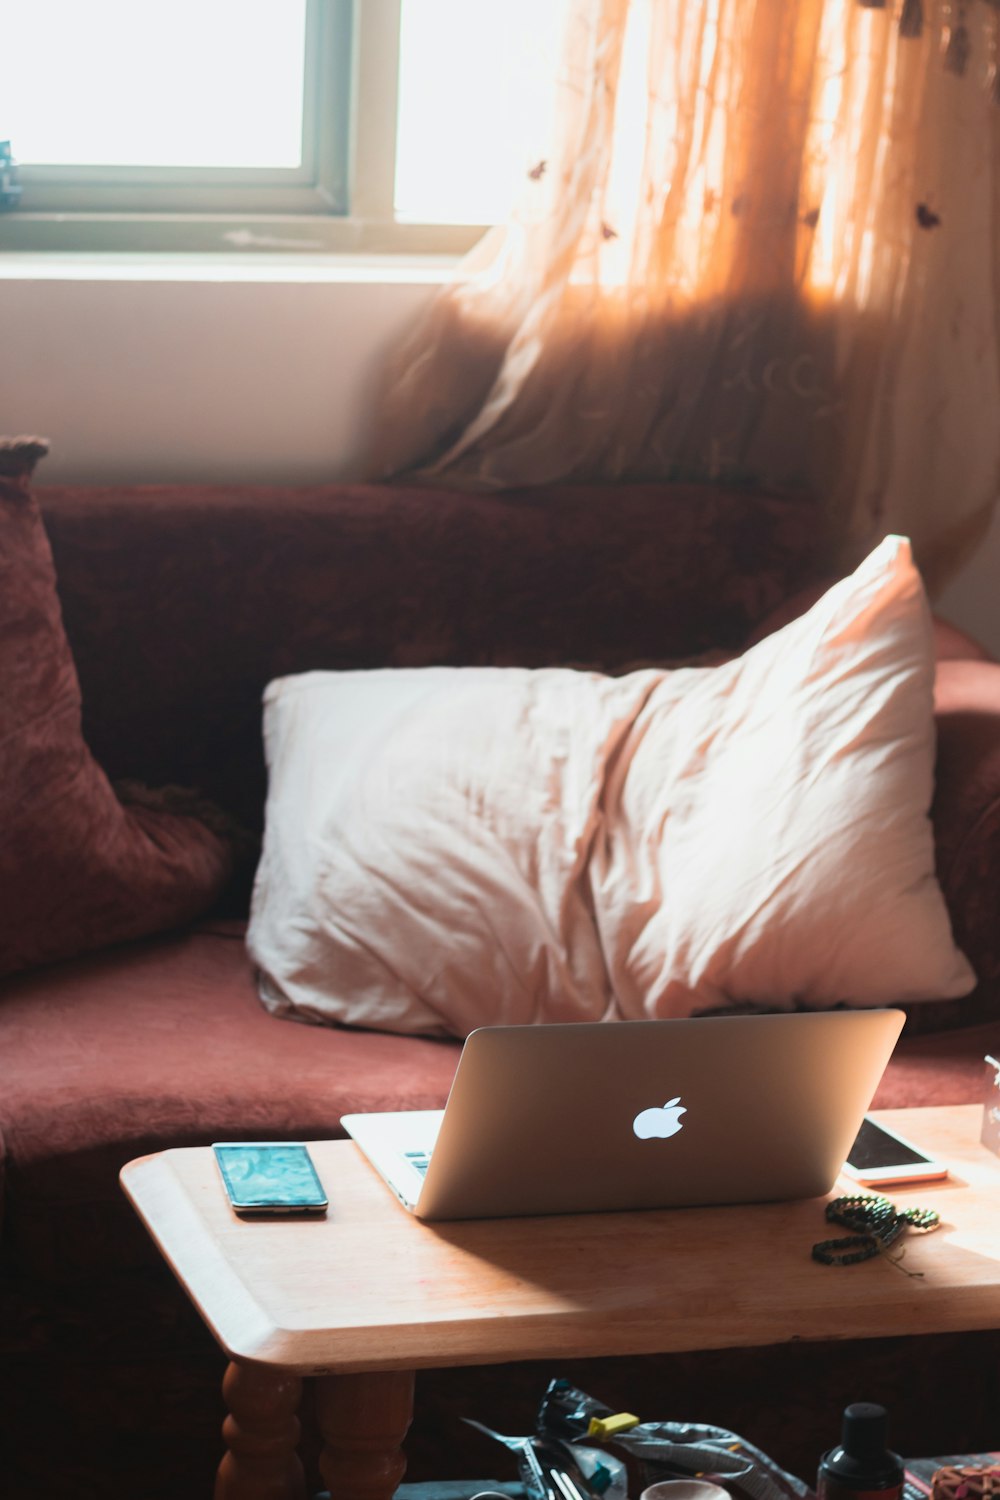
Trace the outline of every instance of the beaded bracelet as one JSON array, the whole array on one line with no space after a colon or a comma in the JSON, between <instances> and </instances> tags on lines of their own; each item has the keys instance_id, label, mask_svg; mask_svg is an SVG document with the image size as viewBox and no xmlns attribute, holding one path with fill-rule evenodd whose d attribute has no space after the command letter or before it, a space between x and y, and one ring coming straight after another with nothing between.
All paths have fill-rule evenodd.
<instances>
[{"instance_id":1,"label":"beaded bracelet","mask_svg":"<svg viewBox=\"0 0 1000 1500\"><path fill-rule=\"evenodd\" d=\"M826 1205L825 1216L828 1222L837 1223L856 1232L847 1236L823 1241L812 1246L812 1257L825 1264L847 1265L867 1260L886 1252L908 1227L918 1233L928 1233L940 1225L940 1215L933 1209L909 1208L898 1211L893 1203L883 1196L863 1194L836 1198Z\"/></svg>"}]
</instances>

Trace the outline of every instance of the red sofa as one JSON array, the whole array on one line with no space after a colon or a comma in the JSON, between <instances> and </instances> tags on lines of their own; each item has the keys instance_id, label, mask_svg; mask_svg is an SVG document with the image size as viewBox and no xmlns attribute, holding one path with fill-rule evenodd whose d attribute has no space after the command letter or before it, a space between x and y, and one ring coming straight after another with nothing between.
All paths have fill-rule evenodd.
<instances>
[{"instance_id":1,"label":"red sofa","mask_svg":"<svg viewBox=\"0 0 1000 1500\"><path fill-rule=\"evenodd\" d=\"M293 671L439 663L595 665L610 670L737 650L813 597L831 571L820 518L798 502L702 488L572 487L489 498L391 487L334 487L304 491L215 487L69 488L39 491L83 695L85 736L109 776L197 788L259 835L265 789L259 701L267 680ZM0 1471L12 1500L51 1495L149 1500L207 1497L220 1450L222 1356L161 1263L117 1185L121 1164L145 1152L225 1138L337 1136L343 1112L443 1104L459 1051L454 1043L300 1025L270 1017L258 1002L241 935L254 857L249 855L222 904L197 926L17 975L0 983ZM856 1398L885 1400L892 1410L894 1444L912 1453L996 1445L1000 1340L979 1336L776 1349L431 1374L421 1378L410 1450L412 1478L510 1472L503 1455L458 1420L468 1414L506 1431L524 1430L549 1375L567 1373L603 1399L651 1418L716 1421L742 1431L806 1477L837 1430L840 1406ZM964 634L941 625L935 822L939 871L957 936L981 979L968 1000L933 1003L909 1025L876 1099L885 1106L978 1100L985 1052L1000 1046L1000 669ZM850 1297L852 1271L831 1269Z\"/></svg>"}]
</instances>

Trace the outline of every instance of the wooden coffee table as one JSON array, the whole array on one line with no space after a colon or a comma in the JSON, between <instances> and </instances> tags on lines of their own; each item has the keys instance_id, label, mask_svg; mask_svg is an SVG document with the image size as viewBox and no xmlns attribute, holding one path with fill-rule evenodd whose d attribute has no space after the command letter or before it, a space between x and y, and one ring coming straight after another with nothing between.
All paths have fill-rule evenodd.
<instances>
[{"instance_id":1,"label":"wooden coffee table","mask_svg":"<svg viewBox=\"0 0 1000 1500\"><path fill-rule=\"evenodd\" d=\"M314 1378L322 1440L321 1473L335 1500L389 1500L406 1467L401 1446L411 1419L415 1369L773 1344L792 1339L872 1337L1000 1328L1000 1161L979 1144L980 1106L886 1112L877 1116L950 1162L952 1180L890 1193L897 1205L934 1204L944 1227L925 1237L905 1236L907 1276L881 1258L847 1268L820 1265L810 1257L812 1243L840 1232L823 1221L823 1199L734 1208L667 1210L422 1225L400 1206L352 1142L315 1142L310 1147L331 1203L325 1219L245 1221L231 1213L209 1148L175 1149L131 1162L120 1174L125 1192L230 1361L223 1387L230 1414L223 1427L227 1449L216 1480L216 1500L267 1500L304 1495L296 1412L304 1378Z\"/></svg>"}]
</instances>

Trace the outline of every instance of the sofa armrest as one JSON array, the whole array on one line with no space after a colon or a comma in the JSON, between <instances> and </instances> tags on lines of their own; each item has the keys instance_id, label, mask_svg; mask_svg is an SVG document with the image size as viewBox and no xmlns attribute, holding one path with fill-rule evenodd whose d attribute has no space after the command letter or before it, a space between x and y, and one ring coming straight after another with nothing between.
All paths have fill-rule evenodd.
<instances>
[{"instance_id":1,"label":"sofa armrest","mask_svg":"<svg viewBox=\"0 0 1000 1500\"><path fill-rule=\"evenodd\" d=\"M936 660L940 663L946 660L960 659L993 662L994 658L985 646L968 632L942 617L933 615Z\"/></svg>"},{"instance_id":2,"label":"sofa armrest","mask_svg":"<svg viewBox=\"0 0 1000 1500\"><path fill-rule=\"evenodd\" d=\"M826 591L840 581L837 575L827 574L814 580L767 613L757 624L744 642L743 649L747 649L785 625L798 618L814 605ZM989 650L975 637L964 629L934 613L932 617L935 659L939 662L954 659L970 659L989 662L995 660Z\"/></svg>"},{"instance_id":3,"label":"sofa armrest","mask_svg":"<svg viewBox=\"0 0 1000 1500\"><path fill-rule=\"evenodd\" d=\"M814 579L764 615L746 638L742 649L747 649L785 625L798 618L816 603L823 594L841 580L837 574L829 573ZM934 613L933 622L935 657L937 661L956 659L994 660L990 651L971 633Z\"/></svg>"},{"instance_id":4,"label":"sofa armrest","mask_svg":"<svg viewBox=\"0 0 1000 1500\"><path fill-rule=\"evenodd\" d=\"M913 1008L906 1029L910 1033L1000 1018L1000 725L1000 664L983 660L948 658L938 663L935 688L935 716L938 740L932 816L935 834L937 872L950 913L955 939L976 972L979 984L971 994L958 1000L934 1001Z\"/></svg>"}]
</instances>

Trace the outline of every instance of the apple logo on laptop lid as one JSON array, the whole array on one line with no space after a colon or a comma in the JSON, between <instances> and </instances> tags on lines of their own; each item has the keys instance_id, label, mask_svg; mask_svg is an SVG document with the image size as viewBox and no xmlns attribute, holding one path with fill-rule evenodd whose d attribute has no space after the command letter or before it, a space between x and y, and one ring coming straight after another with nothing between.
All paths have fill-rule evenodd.
<instances>
[{"instance_id":1,"label":"apple logo on laptop lid","mask_svg":"<svg viewBox=\"0 0 1000 1500\"><path fill-rule=\"evenodd\" d=\"M639 1139L662 1138L669 1138L682 1129L681 1115L686 1112L686 1107L680 1104L680 1096L676 1096L662 1106L648 1108L640 1112L633 1121L633 1132Z\"/></svg>"}]
</instances>

